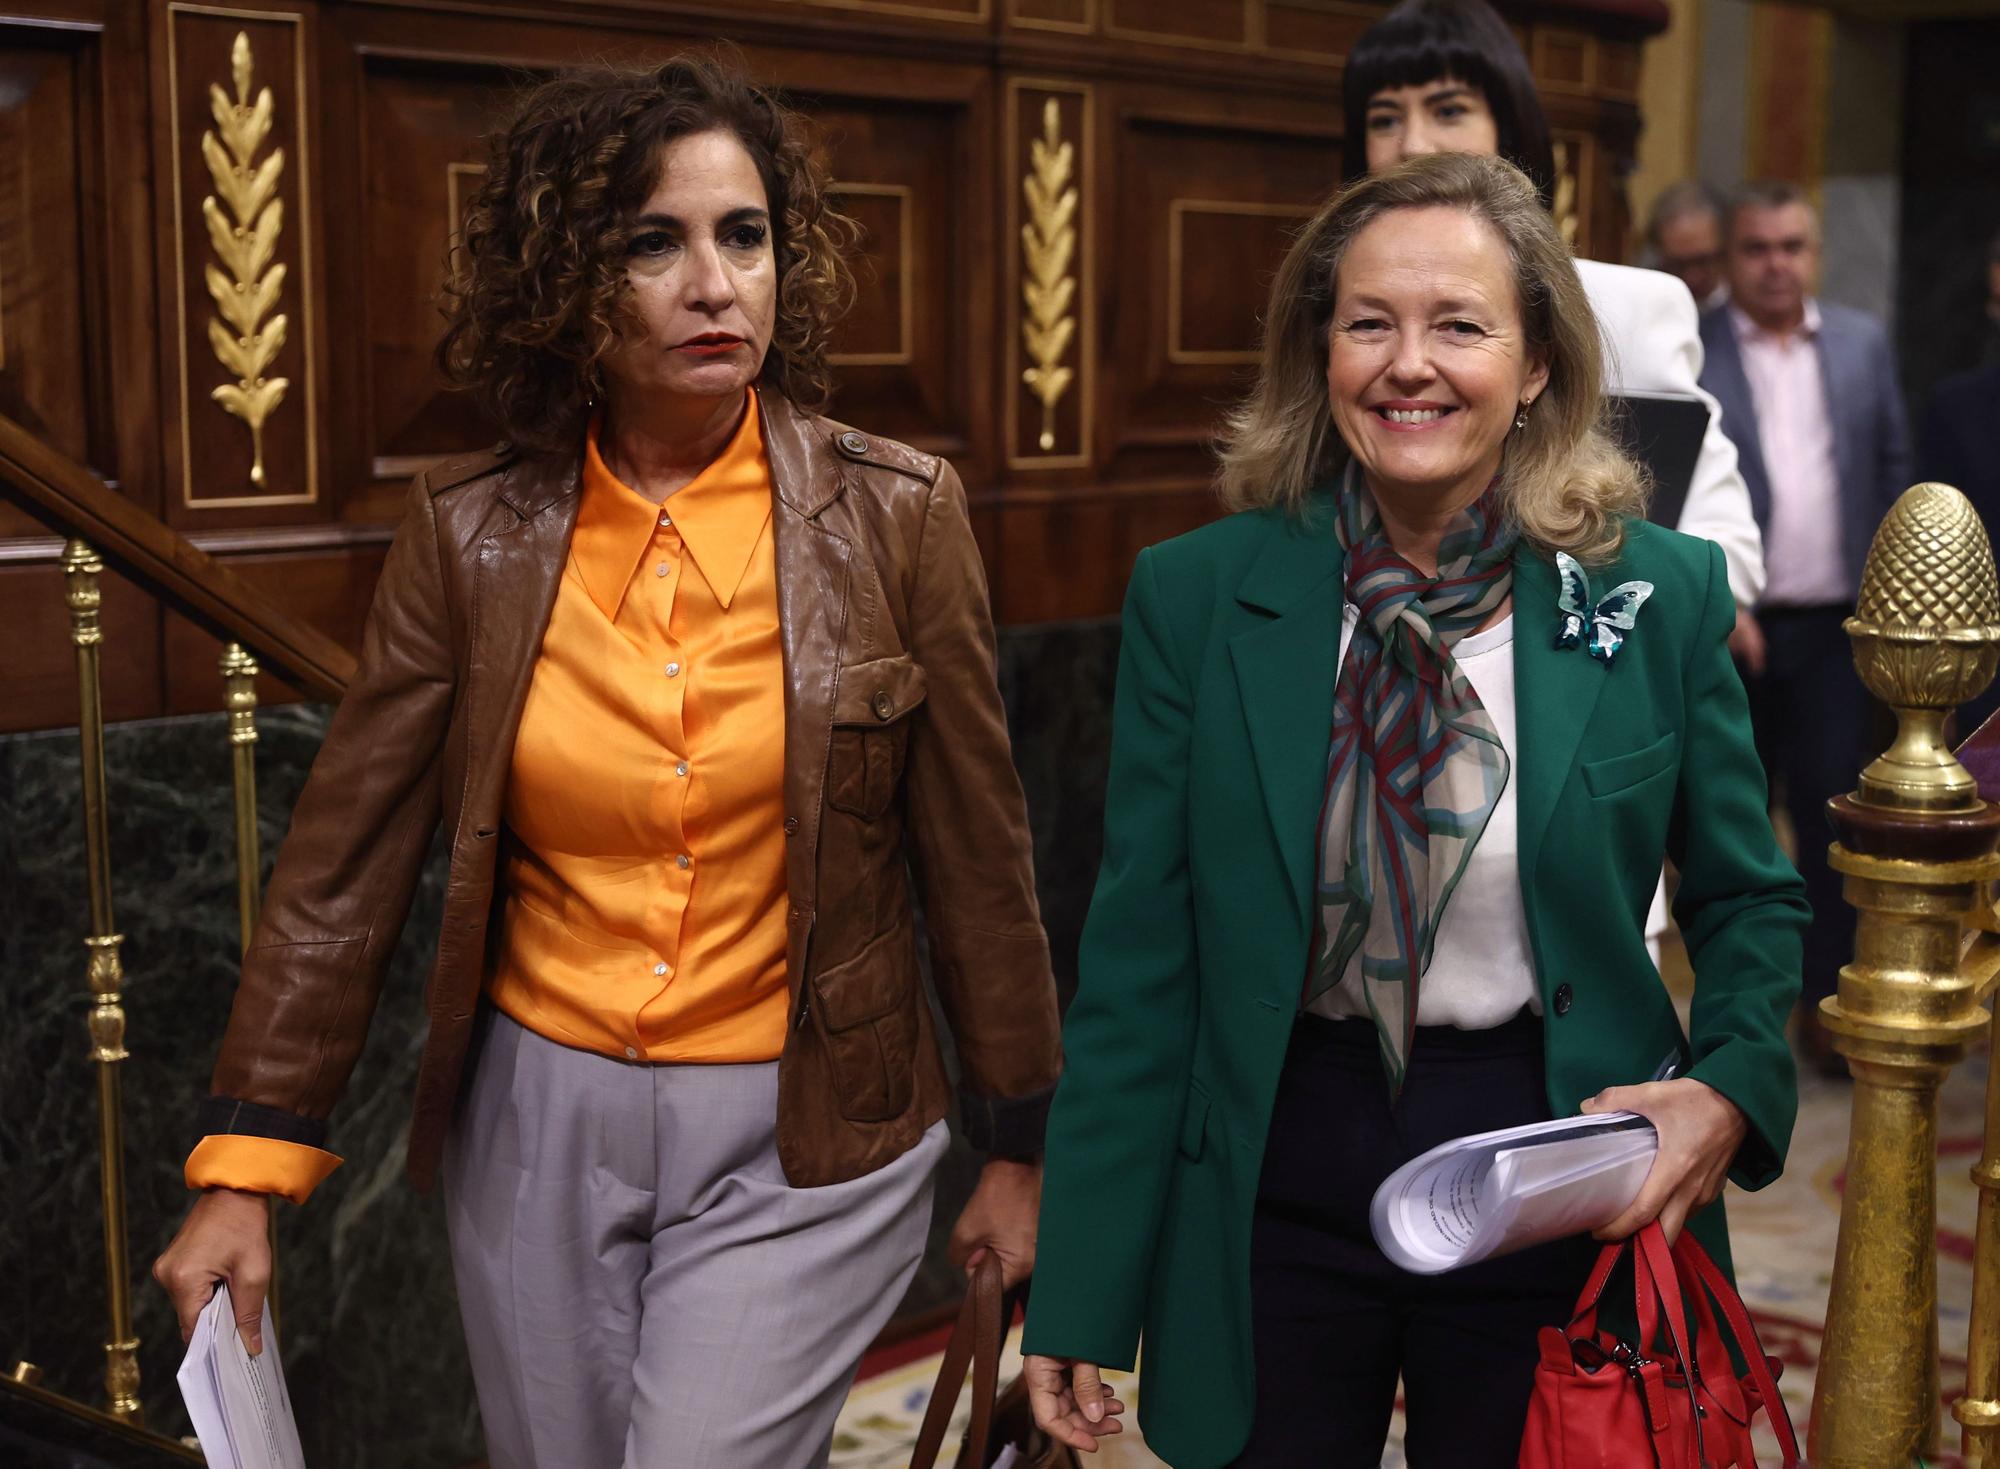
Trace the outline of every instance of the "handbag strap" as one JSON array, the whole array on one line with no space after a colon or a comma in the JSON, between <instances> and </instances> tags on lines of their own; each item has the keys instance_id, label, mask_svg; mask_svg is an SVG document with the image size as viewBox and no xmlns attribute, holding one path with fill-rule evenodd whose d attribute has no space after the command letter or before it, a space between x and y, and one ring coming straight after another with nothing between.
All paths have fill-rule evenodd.
<instances>
[{"instance_id":1,"label":"handbag strap","mask_svg":"<svg viewBox=\"0 0 2000 1469\"><path fill-rule=\"evenodd\" d=\"M1706 1459L1701 1414L1695 1391L1696 1373L1682 1294L1673 1255L1656 1220L1643 1226L1634 1237L1635 1269L1641 1316L1641 1352L1652 1350L1647 1293L1649 1285L1658 1300L1657 1319L1664 1319L1671 1348L1677 1358L1689 1407L1688 1469L1699 1469ZM1660 1452L1656 1439L1655 1456Z\"/></svg>"},{"instance_id":2,"label":"handbag strap","mask_svg":"<svg viewBox=\"0 0 2000 1469\"><path fill-rule=\"evenodd\" d=\"M1783 1469L1795 1469L1801 1462L1795 1431L1751 1318L1735 1288L1692 1234L1684 1230L1674 1247L1676 1256L1692 1268L1698 1288L1705 1287L1721 1308L1761 1396L1784 1457Z\"/></svg>"},{"instance_id":3,"label":"handbag strap","mask_svg":"<svg viewBox=\"0 0 2000 1469\"><path fill-rule=\"evenodd\" d=\"M1572 1329L1580 1325L1588 1332L1595 1332L1597 1310L1611 1275L1628 1248L1629 1241L1617 1241L1603 1246L1591 1273L1579 1297L1569 1325Z\"/></svg>"},{"instance_id":4,"label":"handbag strap","mask_svg":"<svg viewBox=\"0 0 2000 1469\"><path fill-rule=\"evenodd\" d=\"M1001 1317L1002 1272L998 1260L989 1252L975 1267L952 1334L945 1351L910 1462L910 1469L934 1469L969 1362L972 1370L972 1415L958 1469L979 1469L986 1464L986 1449L994 1406L998 1393L998 1372L1004 1329Z\"/></svg>"}]
</instances>

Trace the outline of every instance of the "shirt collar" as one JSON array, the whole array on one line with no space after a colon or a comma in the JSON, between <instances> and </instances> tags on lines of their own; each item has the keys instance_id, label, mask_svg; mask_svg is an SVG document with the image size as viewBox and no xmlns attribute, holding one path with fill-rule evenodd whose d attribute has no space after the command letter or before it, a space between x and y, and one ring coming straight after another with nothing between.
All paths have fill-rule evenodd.
<instances>
[{"instance_id":1,"label":"shirt collar","mask_svg":"<svg viewBox=\"0 0 2000 1469\"><path fill-rule=\"evenodd\" d=\"M1756 323L1732 300L1726 306L1739 341L1782 342L1792 334L1766 331ZM1804 303L1802 322L1796 334L1808 342L1815 340L1821 330L1822 316L1817 299L1809 296Z\"/></svg>"},{"instance_id":2,"label":"shirt collar","mask_svg":"<svg viewBox=\"0 0 2000 1469\"><path fill-rule=\"evenodd\" d=\"M724 450L690 483L657 506L624 483L605 466L598 449L599 422L593 422L586 437L582 496L570 549L586 591L608 619L616 620L626 592L659 535L671 535L659 520L668 515L687 552L722 607L728 610L771 516L771 478L764 448L756 395L752 389L740 424Z\"/></svg>"}]
</instances>

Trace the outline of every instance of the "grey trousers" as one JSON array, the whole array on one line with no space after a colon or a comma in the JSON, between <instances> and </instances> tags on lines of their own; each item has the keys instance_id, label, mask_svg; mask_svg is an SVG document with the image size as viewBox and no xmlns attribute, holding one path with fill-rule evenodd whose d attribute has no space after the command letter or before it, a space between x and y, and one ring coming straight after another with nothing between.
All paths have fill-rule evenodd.
<instances>
[{"instance_id":1,"label":"grey trousers","mask_svg":"<svg viewBox=\"0 0 2000 1469\"><path fill-rule=\"evenodd\" d=\"M901 1300L925 1244L932 1205L932 1174L948 1138L940 1122L905 1156L862 1179L823 1188L791 1188L774 1150L778 1066L631 1064L551 1042L487 1008L468 1090L447 1142L444 1177L454 1272L492 1469L778 1469L826 1464L833 1426L863 1353Z\"/></svg>"}]
</instances>

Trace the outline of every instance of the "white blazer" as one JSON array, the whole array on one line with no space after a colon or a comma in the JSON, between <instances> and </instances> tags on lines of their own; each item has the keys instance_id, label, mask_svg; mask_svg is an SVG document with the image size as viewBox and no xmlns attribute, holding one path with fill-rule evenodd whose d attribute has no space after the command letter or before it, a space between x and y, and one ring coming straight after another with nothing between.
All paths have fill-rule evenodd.
<instances>
[{"instance_id":1,"label":"white blazer","mask_svg":"<svg viewBox=\"0 0 2000 1469\"><path fill-rule=\"evenodd\" d=\"M1703 360L1696 305L1682 281L1662 272L1580 259L1574 262L1600 325L1605 350L1606 392L1664 394L1699 398L1711 411L1707 431L1676 529L1718 543L1724 554L1730 586L1739 607L1753 604L1766 584L1760 535L1734 445L1722 429L1720 405L1698 382Z\"/></svg>"}]
</instances>

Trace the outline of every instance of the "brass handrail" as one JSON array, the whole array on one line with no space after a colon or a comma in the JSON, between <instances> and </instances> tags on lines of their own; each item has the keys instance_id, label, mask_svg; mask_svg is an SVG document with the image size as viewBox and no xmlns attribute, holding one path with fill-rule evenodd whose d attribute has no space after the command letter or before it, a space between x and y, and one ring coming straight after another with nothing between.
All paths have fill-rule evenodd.
<instances>
[{"instance_id":1,"label":"brass handrail","mask_svg":"<svg viewBox=\"0 0 2000 1469\"><path fill-rule=\"evenodd\" d=\"M355 658L336 641L284 610L153 515L11 419L0 414L0 497L17 504L59 536L84 540L108 566L224 642L242 643L266 670L316 699L336 703L355 674Z\"/></svg>"}]
</instances>

